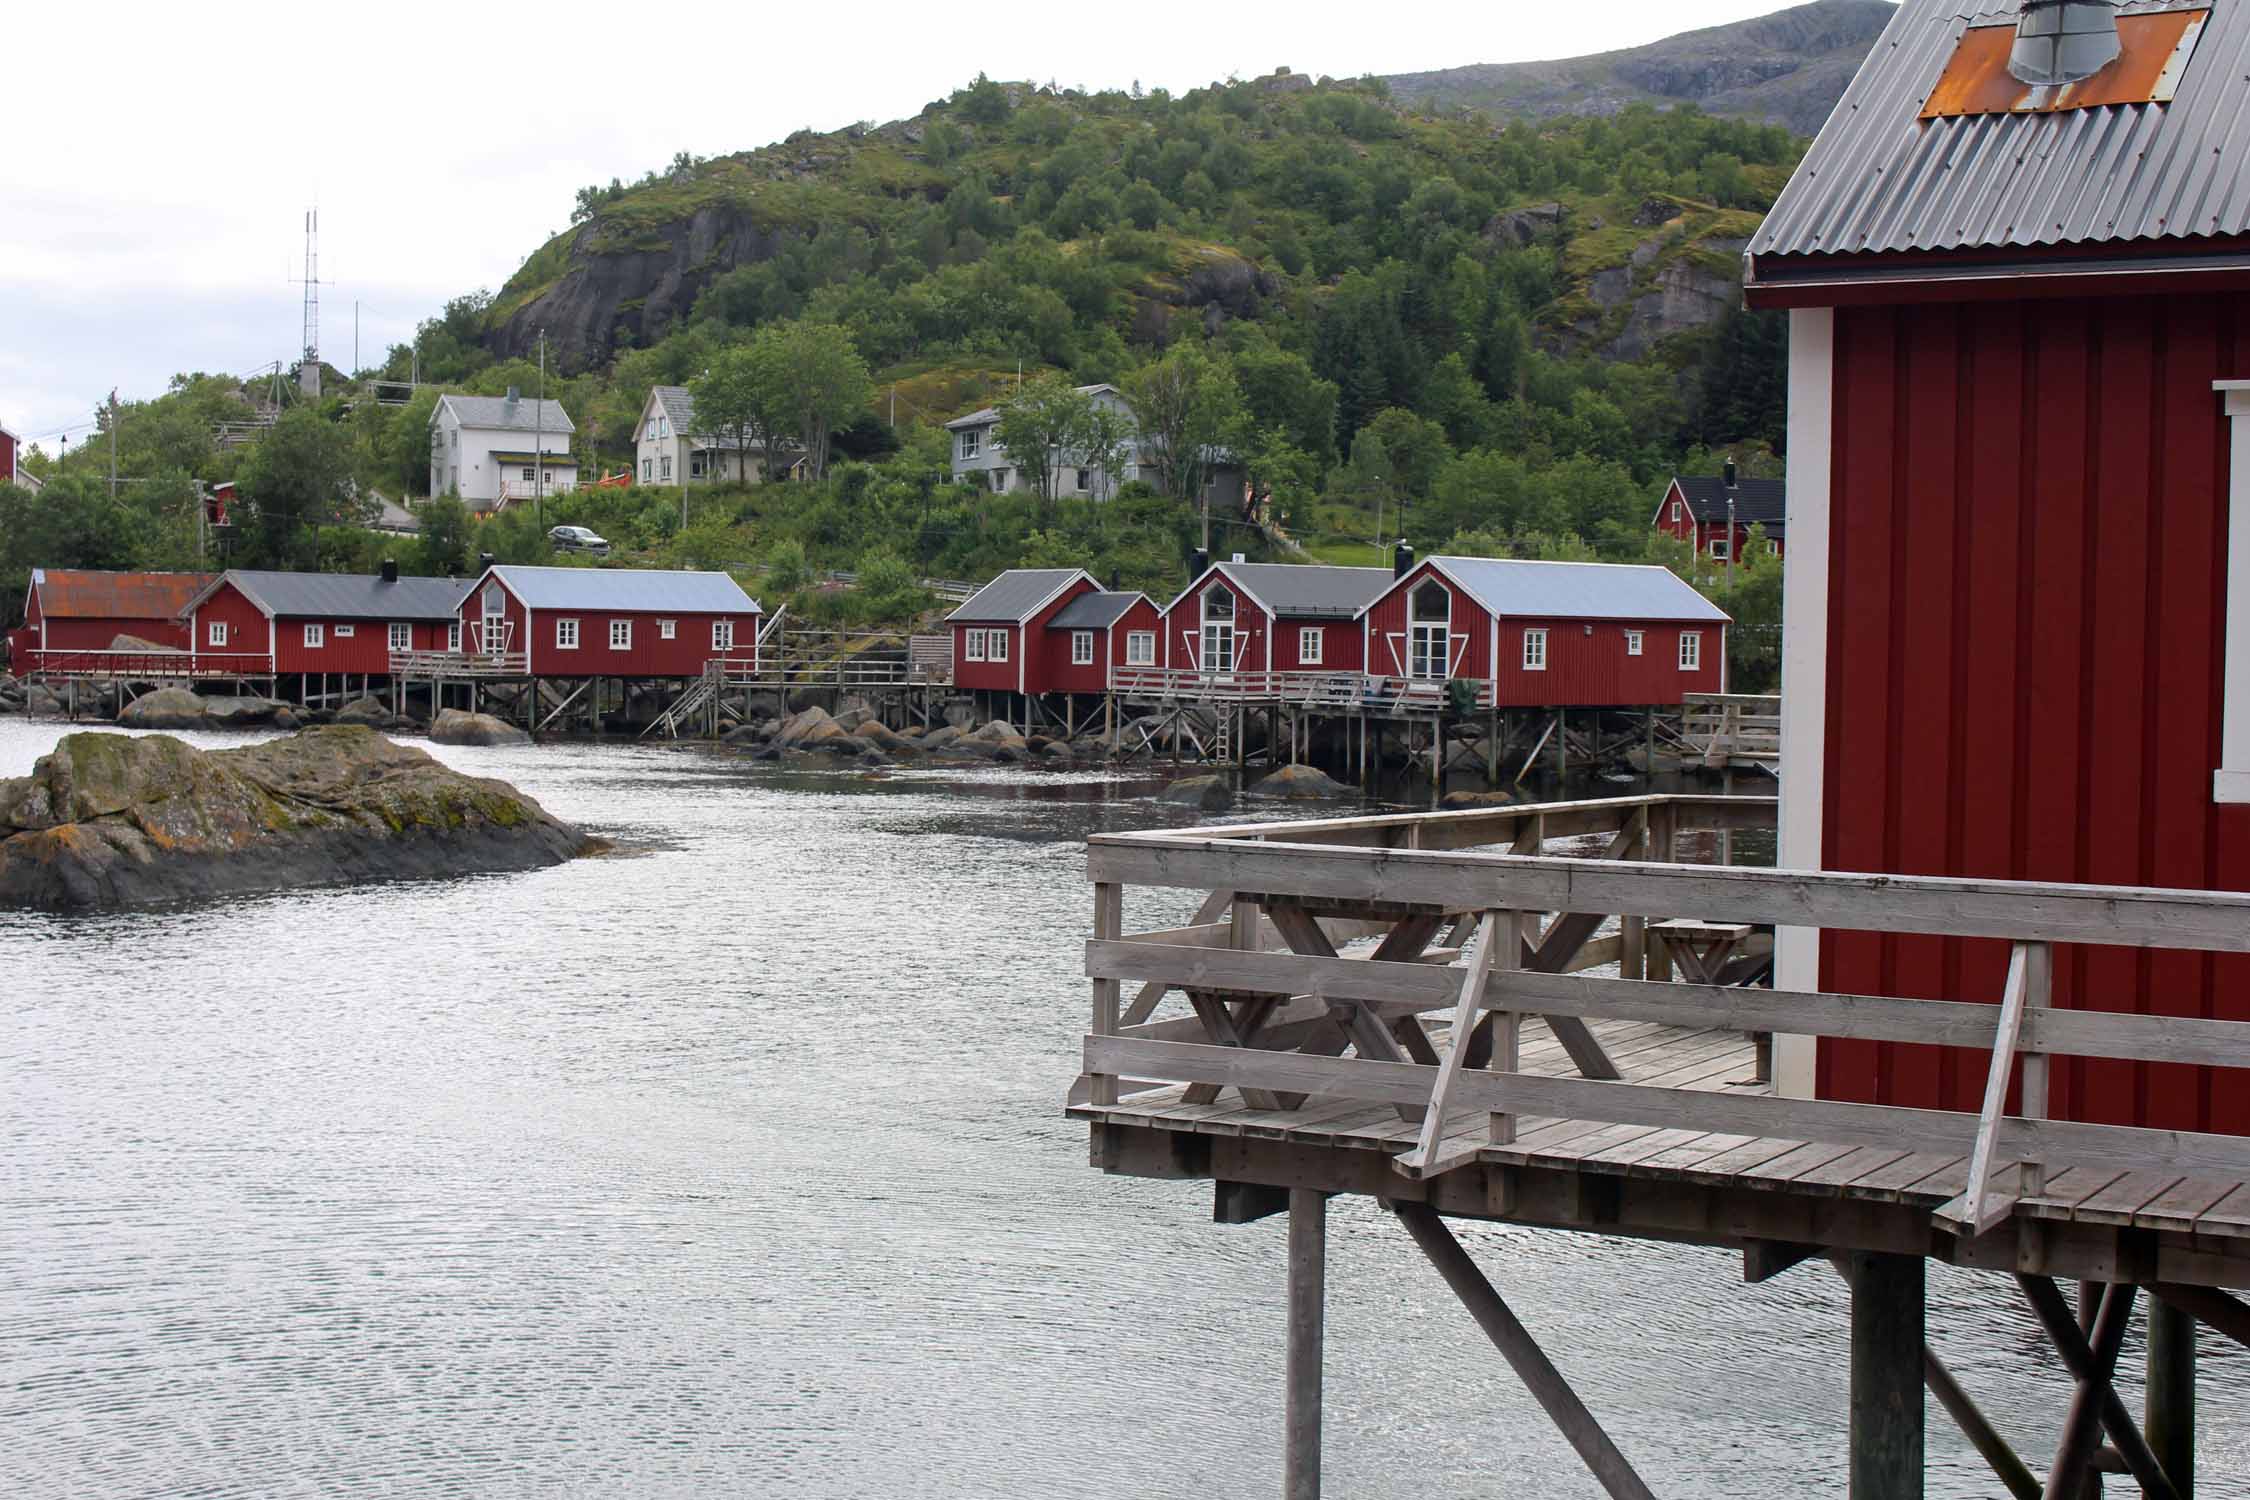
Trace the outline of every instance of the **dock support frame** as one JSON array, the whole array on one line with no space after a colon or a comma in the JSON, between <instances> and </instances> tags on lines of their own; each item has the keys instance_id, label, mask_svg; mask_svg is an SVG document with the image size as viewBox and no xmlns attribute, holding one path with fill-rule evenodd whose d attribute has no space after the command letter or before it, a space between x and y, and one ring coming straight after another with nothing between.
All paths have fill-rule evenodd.
<instances>
[{"instance_id":1,"label":"dock support frame","mask_svg":"<svg viewBox=\"0 0 2250 1500\"><path fill-rule=\"evenodd\" d=\"M1318 1190L1298 1188L1289 1192L1286 1402L1284 1500L1320 1500L1321 1485L1326 1235L1326 1195Z\"/></svg>"},{"instance_id":2,"label":"dock support frame","mask_svg":"<svg viewBox=\"0 0 2250 1500\"><path fill-rule=\"evenodd\" d=\"M1924 1356L1926 1292L1925 1263L1920 1256L1854 1252L1845 1258L1850 1290L1850 1417L1848 1483L1849 1500L1921 1500L1924 1495L1925 1449Z\"/></svg>"}]
</instances>

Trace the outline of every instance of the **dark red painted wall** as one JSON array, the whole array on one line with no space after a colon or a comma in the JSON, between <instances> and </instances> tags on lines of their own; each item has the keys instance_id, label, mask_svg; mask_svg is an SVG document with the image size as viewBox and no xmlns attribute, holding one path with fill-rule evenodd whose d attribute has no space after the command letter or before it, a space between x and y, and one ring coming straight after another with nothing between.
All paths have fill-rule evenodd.
<instances>
[{"instance_id":1,"label":"dark red painted wall","mask_svg":"<svg viewBox=\"0 0 2250 1500\"><path fill-rule=\"evenodd\" d=\"M957 687L974 690L1017 691L1021 627L996 624L954 624L954 680ZM1008 644L1008 658L1005 662L973 661L968 658L966 636L971 629L989 634L1004 631Z\"/></svg>"},{"instance_id":2,"label":"dark red painted wall","mask_svg":"<svg viewBox=\"0 0 2250 1500\"><path fill-rule=\"evenodd\" d=\"M955 686L980 690L1041 692L1066 690L1053 678L1058 660L1064 673L1069 673L1069 633L1047 630L1047 623L1076 597L1099 590L1089 578L1078 577L1020 626L994 622L953 625ZM969 629L1007 631L1009 659L1001 663L967 661L964 637Z\"/></svg>"},{"instance_id":3,"label":"dark red painted wall","mask_svg":"<svg viewBox=\"0 0 2250 1500\"><path fill-rule=\"evenodd\" d=\"M529 650L529 670L541 677L607 676L632 677L696 676L716 657L746 664L754 662L760 617L754 613L726 615L669 611L628 612L569 609L527 610L511 590L507 595L508 651ZM478 649L484 584L480 582L465 598L461 607L465 649ZM721 654L713 647L712 625L722 619L733 622L733 648ZM578 621L578 646L568 649L556 646L560 620ZM610 647L611 621L628 620L633 624L629 646ZM674 639L662 639L661 622L668 619L676 623ZM432 649L443 649L444 639L441 628Z\"/></svg>"},{"instance_id":4,"label":"dark red painted wall","mask_svg":"<svg viewBox=\"0 0 2250 1500\"><path fill-rule=\"evenodd\" d=\"M2250 374L2250 297L2239 294L1838 309L1836 319L1823 863L1831 869L2250 890L2250 808L2212 803L2221 703L2227 434L2213 380ZM2065 1117L2250 1134L2250 1090L2238 1076L2181 1066L2058 1058L2050 1106ZM2055 1004L2250 1020L2250 957L2058 948ZM1823 941L1822 981L1829 989L1996 1002L2004 979L2005 944L1831 933ZM1982 1058L1954 1050L1822 1040L1817 1081L1823 1097L1974 1109L1983 1083Z\"/></svg>"},{"instance_id":5,"label":"dark red painted wall","mask_svg":"<svg viewBox=\"0 0 2250 1500\"><path fill-rule=\"evenodd\" d=\"M1677 704L1686 692L1721 692L1724 632L1719 624L1630 624L1608 621L1518 619L1511 616L1500 621L1497 687L1500 706L1637 706ZM1548 631L1546 670L1528 670L1523 666L1525 632L1542 627ZM1678 666L1682 634L1700 634L1699 668L1687 672ZM1638 657L1628 654L1628 631L1637 629L1643 633L1643 652Z\"/></svg>"},{"instance_id":6,"label":"dark red painted wall","mask_svg":"<svg viewBox=\"0 0 2250 1500\"><path fill-rule=\"evenodd\" d=\"M11 483L15 482L17 456L16 441L13 436L4 432L0 432L0 483Z\"/></svg>"},{"instance_id":7,"label":"dark red painted wall","mask_svg":"<svg viewBox=\"0 0 2250 1500\"><path fill-rule=\"evenodd\" d=\"M248 667L248 658L256 658L259 666L270 670L273 639L266 615L230 583L223 583L195 609L191 619L194 649L199 658L235 658ZM227 640L223 646L209 645L209 624L216 619L227 623Z\"/></svg>"},{"instance_id":8,"label":"dark red painted wall","mask_svg":"<svg viewBox=\"0 0 2250 1500\"><path fill-rule=\"evenodd\" d=\"M1224 588L1236 596L1234 624L1237 641L1233 671L1264 671L1273 668L1267 652L1271 618L1249 594L1213 570L1166 610L1162 631L1165 666L1177 671L1201 670L1202 599L1212 590Z\"/></svg>"},{"instance_id":9,"label":"dark red painted wall","mask_svg":"<svg viewBox=\"0 0 2250 1500\"><path fill-rule=\"evenodd\" d=\"M1424 579L1434 577L1452 596L1451 633L1467 639L1458 645L1451 676L1481 678L1490 677L1490 615L1466 593L1437 572L1432 564L1424 561L1381 595L1366 616L1365 648L1368 672L1378 676L1404 679L1408 664L1408 596Z\"/></svg>"},{"instance_id":10,"label":"dark red painted wall","mask_svg":"<svg viewBox=\"0 0 2250 1500\"><path fill-rule=\"evenodd\" d=\"M1362 628L1356 619L1310 619L1284 615L1277 618L1273 630L1273 666L1275 671L1356 672L1362 669ZM1318 661L1307 662L1301 649L1301 632L1307 629L1318 630L1322 642Z\"/></svg>"}]
</instances>

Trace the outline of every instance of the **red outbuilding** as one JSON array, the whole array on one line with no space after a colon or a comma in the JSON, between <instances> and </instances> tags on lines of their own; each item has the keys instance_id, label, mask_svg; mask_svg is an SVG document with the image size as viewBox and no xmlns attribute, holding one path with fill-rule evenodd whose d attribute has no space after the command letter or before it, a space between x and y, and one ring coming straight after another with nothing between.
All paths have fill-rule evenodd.
<instances>
[{"instance_id":1,"label":"red outbuilding","mask_svg":"<svg viewBox=\"0 0 2250 1500\"><path fill-rule=\"evenodd\" d=\"M2120 61L2076 82L2036 88L2003 72L2020 12L2004 0L1906 0L1748 249L1746 290L1753 307L1788 309L1790 550L1785 585L1781 863L1829 869L2250 892L2250 193L2243 190L2249 149L2250 6L2086 8L2085 20L2117 28ZM2007 942L1785 931L1776 958L1782 987L1996 1002L2010 957ZM2250 1135L2250 1092L2237 1075L2203 1067L2057 1056L2047 1106L2056 1117ZM2064 946L2052 974L2053 1005L2250 1021L2250 957ZM1885 1043L1783 1040L1779 1079L1790 1092L1895 1105L1976 1109L1988 1053Z\"/></svg>"},{"instance_id":2,"label":"red outbuilding","mask_svg":"<svg viewBox=\"0 0 2250 1500\"><path fill-rule=\"evenodd\" d=\"M123 572L36 568L31 573L24 609L24 624L9 636L11 659L20 672L41 664L66 670L66 654L110 650L120 636L163 648L186 649L190 641L181 610L212 580L210 574Z\"/></svg>"},{"instance_id":3,"label":"red outbuilding","mask_svg":"<svg viewBox=\"0 0 2250 1500\"><path fill-rule=\"evenodd\" d=\"M1164 609L1165 664L1172 670L1215 674L1281 672L1358 673L1364 664L1358 613L1395 580L1393 569L1245 562L1238 559L1211 565Z\"/></svg>"},{"instance_id":4,"label":"red outbuilding","mask_svg":"<svg viewBox=\"0 0 2250 1500\"><path fill-rule=\"evenodd\" d=\"M1155 667L1161 619L1155 604L1139 592L1082 592L1074 592L1064 607L1048 616L1038 657L1042 668L1030 691L1099 694L1110 690L1120 669Z\"/></svg>"},{"instance_id":5,"label":"red outbuilding","mask_svg":"<svg viewBox=\"0 0 2250 1500\"><path fill-rule=\"evenodd\" d=\"M1690 544L1697 553L1719 563L1744 554L1754 526L1762 531L1764 550L1775 556L1784 554L1786 526L1786 483L1780 480L1738 479L1731 488L1721 476L1675 476L1669 483L1653 519L1655 529ZM1729 524L1730 509L1733 517L1731 534Z\"/></svg>"},{"instance_id":6,"label":"red outbuilding","mask_svg":"<svg viewBox=\"0 0 2250 1500\"><path fill-rule=\"evenodd\" d=\"M954 685L959 689L1037 694L1058 689L1050 684L1055 655L1061 652L1066 669L1072 644L1068 636L1048 630L1049 623L1078 596L1101 593L1098 582L1082 569L1014 569L1001 573L947 617L954 641Z\"/></svg>"},{"instance_id":7,"label":"red outbuilding","mask_svg":"<svg viewBox=\"0 0 2250 1500\"><path fill-rule=\"evenodd\" d=\"M0 427L0 484L12 484L16 482L18 455L21 444L18 436L4 427Z\"/></svg>"},{"instance_id":8,"label":"red outbuilding","mask_svg":"<svg viewBox=\"0 0 2250 1500\"><path fill-rule=\"evenodd\" d=\"M536 677L697 677L713 659L755 666L762 608L725 572L498 565L488 569L457 601L462 648L475 653L524 653L526 673Z\"/></svg>"},{"instance_id":9,"label":"red outbuilding","mask_svg":"<svg viewBox=\"0 0 2250 1500\"><path fill-rule=\"evenodd\" d=\"M394 652L447 650L457 610L468 584L464 580L400 576L392 563L376 575L230 570L211 580L183 609L198 668L277 676L389 676Z\"/></svg>"},{"instance_id":10,"label":"red outbuilding","mask_svg":"<svg viewBox=\"0 0 2250 1500\"><path fill-rule=\"evenodd\" d=\"M1368 674L1406 691L1438 691L1452 678L1477 682L1480 702L1495 706L1647 706L1679 703L1685 693L1724 692L1728 616L1667 569L1659 566L1432 556L1399 575L1360 615Z\"/></svg>"}]
</instances>

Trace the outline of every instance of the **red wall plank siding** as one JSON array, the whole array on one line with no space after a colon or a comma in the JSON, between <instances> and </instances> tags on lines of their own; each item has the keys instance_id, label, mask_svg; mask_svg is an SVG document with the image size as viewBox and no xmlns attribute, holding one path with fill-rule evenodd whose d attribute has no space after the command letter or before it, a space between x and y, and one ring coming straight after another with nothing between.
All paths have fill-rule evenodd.
<instances>
[{"instance_id":1,"label":"red wall plank siding","mask_svg":"<svg viewBox=\"0 0 2250 1500\"><path fill-rule=\"evenodd\" d=\"M194 648L198 655L270 658L274 645L272 628L263 611L230 582L223 584L197 607L192 617ZM215 619L227 625L227 638L224 645L215 646L210 643L210 625Z\"/></svg>"},{"instance_id":2,"label":"red wall plank siding","mask_svg":"<svg viewBox=\"0 0 2250 1500\"><path fill-rule=\"evenodd\" d=\"M1143 670L1163 663L1163 620L1161 609L1144 597L1135 602L1113 627L1108 640L1109 662L1114 669L1128 666L1129 642L1131 634L1144 632L1152 636L1152 661L1141 664Z\"/></svg>"},{"instance_id":3,"label":"red wall plank siding","mask_svg":"<svg viewBox=\"0 0 2250 1500\"><path fill-rule=\"evenodd\" d=\"M1230 670L1263 671L1276 669L1269 655L1273 624L1271 615L1243 589L1216 571L1211 571L1164 612L1164 664L1175 671L1201 671L1202 598L1212 591L1220 588L1235 595L1235 661L1228 666Z\"/></svg>"},{"instance_id":4,"label":"red wall plank siding","mask_svg":"<svg viewBox=\"0 0 2250 1500\"><path fill-rule=\"evenodd\" d=\"M1838 309L1836 316L1824 862L1830 869L2250 890L2250 808L2215 805L2225 594L2227 430L2211 381L2250 374L2250 295L2222 294ZM2250 1020L2250 959L2076 946L2057 949L2055 1004ZM2070 1058L2054 1068L2052 1110L2071 1118L2250 1133L2250 1089L2187 1066ZM2005 944L1829 933L1823 943L1822 984L1837 990L1997 1002L2006 967ZM1973 1110L1985 1083L1981 1054L1822 1040L1816 1079L1822 1097Z\"/></svg>"},{"instance_id":5,"label":"red wall plank siding","mask_svg":"<svg viewBox=\"0 0 2250 1500\"><path fill-rule=\"evenodd\" d=\"M1074 664L1072 656L1074 630L1049 627L1041 631L1042 684L1032 686L1034 691L1074 693L1099 693L1107 689L1110 627L1089 628L1085 633L1091 637L1091 659L1085 664Z\"/></svg>"},{"instance_id":6,"label":"red wall plank siding","mask_svg":"<svg viewBox=\"0 0 2250 1500\"><path fill-rule=\"evenodd\" d=\"M1500 621L1496 692L1500 706L1638 706L1679 703L1684 693L1721 691L1724 633L1718 623L1676 624L1506 617ZM1543 671L1525 668L1524 635L1534 628L1548 631L1547 666ZM1684 672L1678 664L1682 634L1700 635L1699 668ZM1628 631L1641 630L1644 648L1638 657L1628 654Z\"/></svg>"},{"instance_id":7,"label":"red wall plank siding","mask_svg":"<svg viewBox=\"0 0 2250 1500\"><path fill-rule=\"evenodd\" d=\"M108 650L119 635L129 635L158 645L185 648L189 642L186 624L181 620L118 616L114 617L57 617L44 620L46 648L50 650ZM34 634L39 621L33 620Z\"/></svg>"},{"instance_id":8,"label":"red wall plank siding","mask_svg":"<svg viewBox=\"0 0 2250 1500\"><path fill-rule=\"evenodd\" d=\"M707 663L720 657L745 664L754 662L761 615L701 612L556 609L529 611L503 580L488 579L470 592L460 607L465 649L479 650L484 588L494 581L502 584L508 628L505 649L515 653L529 648L529 670L541 677L686 677L700 675ZM576 648L558 647L557 621L574 620L579 624ZM721 621L731 621L734 645L723 653L713 645L713 625ZM610 626L616 620L631 622L629 645L611 647ZM434 650L445 646L443 627L433 629ZM674 638L662 638L662 622L675 622Z\"/></svg>"},{"instance_id":9,"label":"red wall plank siding","mask_svg":"<svg viewBox=\"0 0 2250 1500\"><path fill-rule=\"evenodd\" d=\"M1070 644L1067 633L1049 629L1047 624L1073 600L1085 594L1099 592L1098 585L1085 576L1073 580L1054 597L1028 618L1015 643L1024 651L1022 685L1025 692L1036 693L1071 690L1059 686L1058 672L1066 675L1070 669Z\"/></svg>"},{"instance_id":10,"label":"red wall plank siding","mask_svg":"<svg viewBox=\"0 0 2250 1500\"><path fill-rule=\"evenodd\" d=\"M995 624L955 624L954 629L954 679L956 687L977 690L1015 691L1017 684L1017 659L1020 652L1020 627ZM1009 654L1006 662L972 661L968 656L966 638L971 629L985 633L1002 632L1007 636Z\"/></svg>"},{"instance_id":11,"label":"red wall plank siding","mask_svg":"<svg viewBox=\"0 0 2250 1500\"><path fill-rule=\"evenodd\" d=\"M1356 619L1314 618L1280 615L1272 627L1273 671L1310 671L1355 672L1362 669L1362 630ZM1309 629L1319 632L1319 658L1308 662L1302 650L1302 632Z\"/></svg>"},{"instance_id":12,"label":"red wall plank siding","mask_svg":"<svg viewBox=\"0 0 2250 1500\"><path fill-rule=\"evenodd\" d=\"M1408 602L1410 593L1426 579L1433 578L1452 596L1450 632L1458 641L1450 676L1488 679L1491 675L1491 617L1468 593L1437 572L1431 562L1421 562L1388 588L1367 612L1365 642L1369 673L1403 679L1408 667ZM1520 639L1516 648L1520 662Z\"/></svg>"}]
</instances>

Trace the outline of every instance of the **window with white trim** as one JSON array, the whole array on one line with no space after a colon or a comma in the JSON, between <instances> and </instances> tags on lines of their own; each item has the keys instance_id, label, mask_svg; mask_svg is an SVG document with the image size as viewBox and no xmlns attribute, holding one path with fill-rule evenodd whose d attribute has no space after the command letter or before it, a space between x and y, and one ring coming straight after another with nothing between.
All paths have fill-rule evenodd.
<instances>
[{"instance_id":1,"label":"window with white trim","mask_svg":"<svg viewBox=\"0 0 2250 1500\"><path fill-rule=\"evenodd\" d=\"M628 619L613 619L609 625L609 649L614 650L630 650L632 643L632 622Z\"/></svg>"},{"instance_id":2,"label":"window with white trim","mask_svg":"<svg viewBox=\"0 0 2250 1500\"><path fill-rule=\"evenodd\" d=\"M308 648L321 648L325 642L325 630L322 624L308 623L303 626L303 645Z\"/></svg>"},{"instance_id":3,"label":"window with white trim","mask_svg":"<svg viewBox=\"0 0 2250 1500\"><path fill-rule=\"evenodd\" d=\"M980 448L980 429L963 429L958 436L959 459L972 460L979 456Z\"/></svg>"},{"instance_id":4,"label":"window with white trim","mask_svg":"<svg viewBox=\"0 0 2250 1500\"><path fill-rule=\"evenodd\" d=\"M1766 542L1766 548L1768 555L1779 555L1781 551L1781 541L1777 538L1768 538Z\"/></svg>"},{"instance_id":5,"label":"window with white trim","mask_svg":"<svg viewBox=\"0 0 2250 1500\"><path fill-rule=\"evenodd\" d=\"M1724 560L1728 558L1731 549L1729 540L1724 537L1713 537L1709 544L1709 555L1716 560Z\"/></svg>"},{"instance_id":6,"label":"window with white trim","mask_svg":"<svg viewBox=\"0 0 2250 1500\"><path fill-rule=\"evenodd\" d=\"M970 628L964 632L964 660L971 662L981 662L985 660L985 632L980 628Z\"/></svg>"},{"instance_id":7,"label":"window with white trim","mask_svg":"<svg viewBox=\"0 0 2250 1500\"><path fill-rule=\"evenodd\" d=\"M212 647L223 647L227 642L227 623L222 620L214 620L208 623L207 634L207 644Z\"/></svg>"},{"instance_id":8,"label":"window with white trim","mask_svg":"<svg viewBox=\"0 0 2250 1500\"><path fill-rule=\"evenodd\" d=\"M1701 669L1701 632L1684 632L1679 636L1678 653L1678 665L1680 671L1695 671Z\"/></svg>"},{"instance_id":9,"label":"window with white trim","mask_svg":"<svg viewBox=\"0 0 2250 1500\"><path fill-rule=\"evenodd\" d=\"M1094 632L1087 630L1077 630L1072 632L1071 659L1073 666L1092 665L1095 659L1094 646Z\"/></svg>"},{"instance_id":10,"label":"window with white trim","mask_svg":"<svg viewBox=\"0 0 2250 1500\"><path fill-rule=\"evenodd\" d=\"M1009 659L1010 643L1010 632L1005 629L992 629L987 632L987 646L988 660L997 663L1004 663Z\"/></svg>"},{"instance_id":11,"label":"window with white trim","mask_svg":"<svg viewBox=\"0 0 2250 1500\"><path fill-rule=\"evenodd\" d=\"M527 464L521 467L521 478L527 482L535 480L535 466Z\"/></svg>"},{"instance_id":12,"label":"window with white trim","mask_svg":"<svg viewBox=\"0 0 2250 1500\"><path fill-rule=\"evenodd\" d=\"M1681 524L1684 519L1684 503L1678 500L1673 500L1671 510L1672 520L1675 525Z\"/></svg>"},{"instance_id":13,"label":"window with white trim","mask_svg":"<svg viewBox=\"0 0 2250 1500\"><path fill-rule=\"evenodd\" d=\"M335 637L339 639L352 638L355 634L355 627L350 625L337 625L334 630Z\"/></svg>"},{"instance_id":14,"label":"window with white trim","mask_svg":"<svg viewBox=\"0 0 2250 1500\"><path fill-rule=\"evenodd\" d=\"M1644 654L1644 632L1639 630L1627 630L1625 634L1626 652L1627 656L1640 656Z\"/></svg>"},{"instance_id":15,"label":"window with white trim","mask_svg":"<svg viewBox=\"0 0 2250 1500\"><path fill-rule=\"evenodd\" d=\"M2225 610L2220 642L2223 658L2220 762L2214 773L2213 794L2216 803L2250 804L2250 379L2217 382L2229 423L2231 441Z\"/></svg>"},{"instance_id":16,"label":"window with white trim","mask_svg":"<svg viewBox=\"0 0 2250 1500\"><path fill-rule=\"evenodd\" d=\"M1527 671L1543 671L1547 669L1548 657L1548 630L1544 628L1527 628L1523 637L1523 669Z\"/></svg>"},{"instance_id":17,"label":"window with white trim","mask_svg":"<svg viewBox=\"0 0 2250 1500\"><path fill-rule=\"evenodd\" d=\"M1146 631L1128 631L1126 643L1126 666L1152 666L1154 661L1156 636L1154 632Z\"/></svg>"},{"instance_id":18,"label":"window with white trim","mask_svg":"<svg viewBox=\"0 0 2250 1500\"><path fill-rule=\"evenodd\" d=\"M651 480L652 460L645 457L640 460L640 479L644 482Z\"/></svg>"},{"instance_id":19,"label":"window with white trim","mask_svg":"<svg viewBox=\"0 0 2250 1500\"><path fill-rule=\"evenodd\" d=\"M580 621L574 618L557 618L556 623L555 644L558 649L578 649L580 634Z\"/></svg>"},{"instance_id":20,"label":"window with white trim","mask_svg":"<svg viewBox=\"0 0 2250 1500\"><path fill-rule=\"evenodd\" d=\"M388 627L388 649L392 652L405 652L411 649L411 626L403 623L391 623Z\"/></svg>"},{"instance_id":21,"label":"window with white trim","mask_svg":"<svg viewBox=\"0 0 2250 1500\"><path fill-rule=\"evenodd\" d=\"M730 619L719 619L712 622L712 649L722 652L733 650L735 641L735 622Z\"/></svg>"},{"instance_id":22,"label":"window with white trim","mask_svg":"<svg viewBox=\"0 0 2250 1500\"><path fill-rule=\"evenodd\" d=\"M658 621L659 629L660 640L672 640L676 638L677 630L677 621L673 619L662 619Z\"/></svg>"},{"instance_id":23,"label":"window with white trim","mask_svg":"<svg viewBox=\"0 0 2250 1500\"><path fill-rule=\"evenodd\" d=\"M1324 633L1320 627L1300 627L1298 654L1300 664L1307 666L1322 665L1324 655Z\"/></svg>"},{"instance_id":24,"label":"window with white trim","mask_svg":"<svg viewBox=\"0 0 2250 1500\"><path fill-rule=\"evenodd\" d=\"M463 624L457 619L448 624L446 648L448 652L458 653L462 650Z\"/></svg>"}]
</instances>

